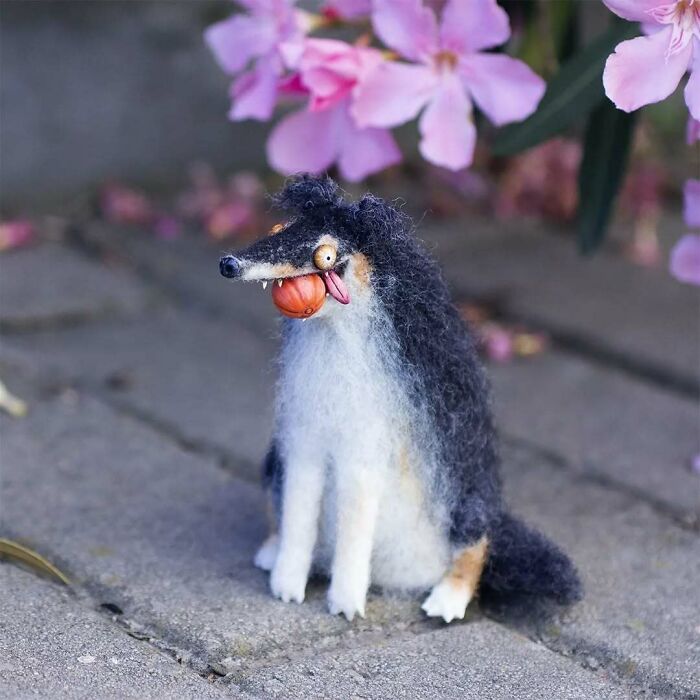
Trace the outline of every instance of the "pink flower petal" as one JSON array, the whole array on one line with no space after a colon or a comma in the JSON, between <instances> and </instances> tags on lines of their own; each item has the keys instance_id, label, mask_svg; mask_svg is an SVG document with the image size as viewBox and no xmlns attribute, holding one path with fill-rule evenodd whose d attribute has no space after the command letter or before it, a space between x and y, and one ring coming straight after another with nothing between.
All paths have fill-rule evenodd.
<instances>
[{"instance_id":1,"label":"pink flower petal","mask_svg":"<svg viewBox=\"0 0 700 700\"><path fill-rule=\"evenodd\" d=\"M359 83L355 91L351 113L358 126L393 127L413 119L430 99L439 83L438 77L428 68L424 66L390 62L384 62Z\"/></svg>"},{"instance_id":2,"label":"pink flower petal","mask_svg":"<svg viewBox=\"0 0 700 700\"><path fill-rule=\"evenodd\" d=\"M502 54L492 54L485 53L471 55L461 58L459 66L460 74L476 102L494 124L499 126L510 122L522 120L534 112L546 89L545 81L532 71L525 63Z\"/></svg>"},{"instance_id":3,"label":"pink flower petal","mask_svg":"<svg viewBox=\"0 0 700 700\"><path fill-rule=\"evenodd\" d=\"M232 121L238 121L246 119L255 119L263 121L270 119L276 103L278 86L278 71L276 67L276 58L260 58L254 68L240 76L233 84L230 93L232 100L232 105L228 115Z\"/></svg>"},{"instance_id":4,"label":"pink flower petal","mask_svg":"<svg viewBox=\"0 0 700 700\"><path fill-rule=\"evenodd\" d=\"M339 143L340 151L338 162L340 172L345 179L352 182L360 181L367 176L397 163L401 161L401 153L393 137L388 130L373 128L358 129L354 124L348 113L346 108L342 133L339 133Z\"/></svg>"},{"instance_id":5,"label":"pink flower petal","mask_svg":"<svg viewBox=\"0 0 700 700\"><path fill-rule=\"evenodd\" d=\"M435 95L423 114L419 122L419 128L422 138L418 148L424 158L434 164L453 170L458 170L471 165L476 138L476 131L471 116L471 105L465 93L464 88L456 74L444 77Z\"/></svg>"},{"instance_id":6,"label":"pink flower petal","mask_svg":"<svg viewBox=\"0 0 700 700\"><path fill-rule=\"evenodd\" d=\"M700 121L696 120L691 116L688 120L686 130L686 142L689 146L699 141L700 141Z\"/></svg>"},{"instance_id":7,"label":"pink flower petal","mask_svg":"<svg viewBox=\"0 0 700 700\"><path fill-rule=\"evenodd\" d=\"M309 39L306 43L306 48L300 62L301 80L315 98L311 109L324 109L329 105L346 97L355 86L360 70L360 63L357 48L341 41L320 39Z\"/></svg>"},{"instance_id":8,"label":"pink flower petal","mask_svg":"<svg viewBox=\"0 0 700 700\"><path fill-rule=\"evenodd\" d=\"M252 58L260 56L272 50L275 42L274 29L272 24L251 16L238 14L208 27L204 34L206 42L222 69L230 74L234 74L242 70Z\"/></svg>"},{"instance_id":9,"label":"pink flower petal","mask_svg":"<svg viewBox=\"0 0 700 700\"><path fill-rule=\"evenodd\" d=\"M689 179L685 181L684 190L684 220L687 226L694 228L700 228L700 180L694 179Z\"/></svg>"},{"instance_id":10,"label":"pink flower petal","mask_svg":"<svg viewBox=\"0 0 700 700\"><path fill-rule=\"evenodd\" d=\"M671 37L672 27L670 26L662 31L650 36L639 37L620 43L607 60L603 76L603 81L606 94L619 109L628 112L634 111L640 107L663 100L675 90L688 67L692 51L692 43L676 54L666 57L666 53Z\"/></svg>"},{"instance_id":11,"label":"pink flower petal","mask_svg":"<svg viewBox=\"0 0 700 700\"><path fill-rule=\"evenodd\" d=\"M649 22L650 18L648 11L664 4L668 4L670 0L603 0L604 4L614 13L620 17L629 21L644 22Z\"/></svg>"},{"instance_id":12,"label":"pink flower petal","mask_svg":"<svg viewBox=\"0 0 700 700\"><path fill-rule=\"evenodd\" d=\"M443 9L440 28L442 49L452 51L459 54L470 53L500 45L506 42L510 35L510 27L507 13L497 4L496 0L448 0Z\"/></svg>"},{"instance_id":13,"label":"pink flower petal","mask_svg":"<svg viewBox=\"0 0 700 700\"><path fill-rule=\"evenodd\" d=\"M267 142L267 158L272 167L279 172L286 175L302 172L318 173L327 169L334 161L337 155L339 117L343 105L323 111L313 112L304 110L293 113L280 121L271 132Z\"/></svg>"},{"instance_id":14,"label":"pink flower petal","mask_svg":"<svg viewBox=\"0 0 700 700\"><path fill-rule=\"evenodd\" d=\"M353 19L364 16L369 16L371 12L371 0L333 0L324 6L324 10L344 19Z\"/></svg>"},{"instance_id":15,"label":"pink flower petal","mask_svg":"<svg viewBox=\"0 0 700 700\"><path fill-rule=\"evenodd\" d=\"M700 119L700 42L697 38L693 40L693 59L691 73L684 91L685 102L693 118Z\"/></svg>"},{"instance_id":16,"label":"pink flower petal","mask_svg":"<svg viewBox=\"0 0 700 700\"><path fill-rule=\"evenodd\" d=\"M424 6L421 0L375 0L373 6L372 21L376 33L385 44L407 58L414 60L421 60L438 50L438 32L437 23L434 12Z\"/></svg>"},{"instance_id":17,"label":"pink flower petal","mask_svg":"<svg viewBox=\"0 0 700 700\"><path fill-rule=\"evenodd\" d=\"M700 285L700 235L693 235L689 234L682 237L676 244L672 250L670 256L670 272L677 279L682 282L696 285Z\"/></svg>"}]
</instances>

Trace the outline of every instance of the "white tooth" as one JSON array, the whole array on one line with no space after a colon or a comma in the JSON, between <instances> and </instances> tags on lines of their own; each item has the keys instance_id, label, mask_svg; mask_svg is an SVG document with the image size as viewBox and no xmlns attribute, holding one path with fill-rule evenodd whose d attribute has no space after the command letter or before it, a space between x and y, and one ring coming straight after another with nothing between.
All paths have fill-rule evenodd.
<instances>
[{"instance_id":1,"label":"white tooth","mask_svg":"<svg viewBox=\"0 0 700 700\"><path fill-rule=\"evenodd\" d=\"M301 320L304 322L308 321L307 320L307 318L302 318Z\"/></svg>"},{"instance_id":2,"label":"white tooth","mask_svg":"<svg viewBox=\"0 0 700 700\"><path fill-rule=\"evenodd\" d=\"M283 284L283 279L278 279L277 282L277 283L280 288Z\"/></svg>"},{"instance_id":3,"label":"white tooth","mask_svg":"<svg viewBox=\"0 0 700 700\"><path fill-rule=\"evenodd\" d=\"M262 285L263 289L266 289L268 283L267 280L263 280L265 281L262 281Z\"/></svg>"}]
</instances>

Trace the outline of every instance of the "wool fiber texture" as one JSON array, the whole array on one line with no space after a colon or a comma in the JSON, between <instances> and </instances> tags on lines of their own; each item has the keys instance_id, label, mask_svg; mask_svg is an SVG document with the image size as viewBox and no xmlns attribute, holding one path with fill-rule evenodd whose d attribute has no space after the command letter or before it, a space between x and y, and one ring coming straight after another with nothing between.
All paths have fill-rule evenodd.
<instances>
[{"instance_id":1,"label":"wool fiber texture","mask_svg":"<svg viewBox=\"0 0 700 700\"><path fill-rule=\"evenodd\" d=\"M371 264L371 299L367 304L366 324L358 326L376 350L372 359L382 370L376 381L390 381L378 391L395 391L395 422L421 454L420 476L426 496L449 550L455 553L485 536L489 539L489 556L480 587L500 596L515 594L545 597L566 605L581 598L581 587L574 565L553 543L506 512L501 495L496 437L491 412L489 387L471 334L451 300L439 267L416 238L411 220L387 202L368 194L356 202L347 202L331 178L302 176L291 179L274 201L289 216L284 235L267 237L249 249L260 259L275 263L288 262L301 268L306 263L318 238L327 232L339 242L338 258L361 252ZM264 484L271 490L278 510L284 474L284 458L274 438L264 465ZM298 321L285 321L282 344L293 344L300 327ZM347 381L337 376L330 381ZM397 446L386 444L388 452Z\"/></svg>"}]
</instances>

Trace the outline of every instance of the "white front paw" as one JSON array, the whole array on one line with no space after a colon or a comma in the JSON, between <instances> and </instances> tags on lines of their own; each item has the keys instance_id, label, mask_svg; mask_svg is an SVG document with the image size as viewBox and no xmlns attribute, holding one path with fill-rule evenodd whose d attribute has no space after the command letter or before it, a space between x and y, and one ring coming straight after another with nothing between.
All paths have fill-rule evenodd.
<instances>
[{"instance_id":1,"label":"white front paw","mask_svg":"<svg viewBox=\"0 0 700 700\"><path fill-rule=\"evenodd\" d=\"M429 617L441 617L448 623L455 619L463 619L471 596L467 586L445 579L435 586L428 597L423 604L422 608Z\"/></svg>"},{"instance_id":2,"label":"white front paw","mask_svg":"<svg viewBox=\"0 0 700 700\"><path fill-rule=\"evenodd\" d=\"M299 603L304 602L306 582L307 584L308 573L299 567L281 564L279 557L271 572L270 584L273 595L285 602L289 602L293 601Z\"/></svg>"},{"instance_id":3,"label":"white front paw","mask_svg":"<svg viewBox=\"0 0 700 700\"><path fill-rule=\"evenodd\" d=\"M276 533L268 537L258 550L254 559L254 565L259 568L265 571L271 571L277 558L279 543L279 537Z\"/></svg>"},{"instance_id":4,"label":"white front paw","mask_svg":"<svg viewBox=\"0 0 700 700\"><path fill-rule=\"evenodd\" d=\"M357 586L354 591L350 586L338 585L332 581L328 594L328 604L330 613L335 615L344 614L348 621L352 621L356 613L364 619L365 613L366 589Z\"/></svg>"}]
</instances>

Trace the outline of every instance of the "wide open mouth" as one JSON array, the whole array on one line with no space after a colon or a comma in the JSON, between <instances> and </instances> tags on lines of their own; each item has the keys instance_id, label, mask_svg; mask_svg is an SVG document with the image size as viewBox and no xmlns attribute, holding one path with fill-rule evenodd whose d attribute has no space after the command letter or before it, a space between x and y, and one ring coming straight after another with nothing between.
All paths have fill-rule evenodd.
<instances>
[{"instance_id":1,"label":"wide open mouth","mask_svg":"<svg viewBox=\"0 0 700 700\"><path fill-rule=\"evenodd\" d=\"M306 277L317 276L321 279L325 287L326 292L326 296L330 296L340 303L345 305L350 303L350 296L346 285L343 279L347 266L347 260L339 263L330 270L288 275L283 277L267 278L255 280L261 283L264 289L270 284L281 287L286 283L296 284L292 280L299 280Z\"/></svg>"},{"instance_id":2,"label":"wide open mouth","mask_svg":"<svg viewBox=\"0 0 700 700\"><path fill-rule=\"evenodd\" d=\"M307 318L321 309L327 297L331 297L340 304L347 305L350 301L350 296L343 278L349 261L332 261L329 269L323 269L326 262L323 256L326 251L322 250L318 260L314 260L315 267L306 272L285 263L254 262L231 255L224 255L219 262L220 273L226 278L260 282L265 289L271 283L273 302L282 313L293 318Z\"/></svg>"}]
</instances>

